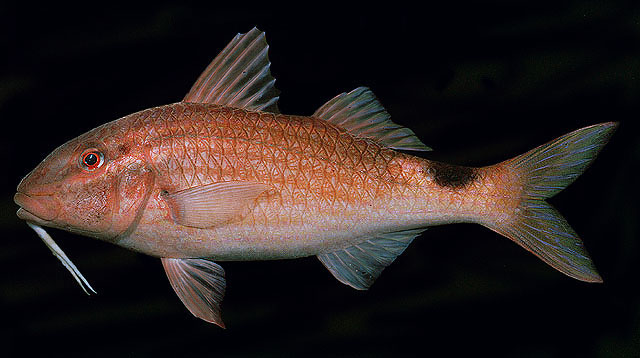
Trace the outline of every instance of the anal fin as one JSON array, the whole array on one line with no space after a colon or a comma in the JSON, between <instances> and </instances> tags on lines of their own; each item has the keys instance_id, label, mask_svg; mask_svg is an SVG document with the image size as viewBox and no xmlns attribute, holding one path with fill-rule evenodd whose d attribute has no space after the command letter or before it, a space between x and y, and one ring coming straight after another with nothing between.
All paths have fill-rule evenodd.
<instances>
[{"instance_id":1,"label":"anal fin","mask_svg":"<svg viewBox=\"0 0 640 358\"><path fill-rule=\"evenodd\" d=\"M182 302L193 315L208 322L213 323L225 329L225 326L221 318L220 305L225 293L226 283L222 267L206 259L184 259L162 258L162 263L171 285Z\"/></svg>"},{"instance_id":2,"label":"anal fin","mask_svg":"<svg viewBox=\"0 0 640 358\"><path fill-rule=\"evenodd\" d=\"M336 279L345 284L359 290L364 290L370 287L384 269L394 261L419 234L426 230L426 228L408 230L382 234L356 245L332 252L318 255L319 259L323 264L333 275Z\"/></svg>"}]
</instances>

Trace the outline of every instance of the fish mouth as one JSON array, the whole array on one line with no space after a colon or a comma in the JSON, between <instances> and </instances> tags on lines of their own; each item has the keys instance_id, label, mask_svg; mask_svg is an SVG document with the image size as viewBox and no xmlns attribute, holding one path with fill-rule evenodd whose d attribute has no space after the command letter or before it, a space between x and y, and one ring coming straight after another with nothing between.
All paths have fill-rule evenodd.
<instances>
[{"instance_id":1,"label":"fish mouth","mask_svg":"<svg viewBox=\"0 0 640 358\"><path fill-rule=\"evenodd\" d=\"M53 220L57 218L59 211L59 203L52 195L31 195L21 192L17 192L14 197L14 202L20 206L20 208L16 214L21 219L42 224Z\"/></svg>"}]
</instances>

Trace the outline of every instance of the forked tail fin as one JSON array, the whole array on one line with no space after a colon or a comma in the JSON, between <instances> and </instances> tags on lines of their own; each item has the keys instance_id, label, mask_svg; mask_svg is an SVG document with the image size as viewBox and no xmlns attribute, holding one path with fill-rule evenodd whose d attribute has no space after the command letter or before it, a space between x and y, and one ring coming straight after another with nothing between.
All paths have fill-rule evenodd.
<instances>
[{"instance_id":1,"label":"forked tail fin","mask_svg":"<svg viewBox=\"0 0 640 358\"><path fill-rule=\"evenodd\" d=\"M594 125L576 130L499 165L514 173L520 189L520 203L509 218L487 226L512 240L531 252L556 269L569 276L579 280L590 282L602 282L581 240L558 211L545 201L566 187L582 174L609 139L617 126L613 121Z\"/></svg>"}]
</instances>

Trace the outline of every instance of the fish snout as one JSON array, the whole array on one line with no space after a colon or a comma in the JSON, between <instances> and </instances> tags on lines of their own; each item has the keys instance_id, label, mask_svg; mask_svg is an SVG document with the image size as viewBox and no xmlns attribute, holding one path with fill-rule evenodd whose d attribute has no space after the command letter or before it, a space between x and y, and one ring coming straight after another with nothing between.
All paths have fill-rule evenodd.
<instances>
[{"instance_id":1,"label":"fish snout","mask_svg":"<svg viewBox=\"0 0 640 358\"><path fill-rule=\"evenodd\" d=\"M17 216L21 219L31 221L35 221L34 218L46 221L53 221L58 215L60 208L58 200L51 195L31 195L20 192L17 192L14 197L14 202L21 207L17 212Z\"/></svg>"}]
</instances>

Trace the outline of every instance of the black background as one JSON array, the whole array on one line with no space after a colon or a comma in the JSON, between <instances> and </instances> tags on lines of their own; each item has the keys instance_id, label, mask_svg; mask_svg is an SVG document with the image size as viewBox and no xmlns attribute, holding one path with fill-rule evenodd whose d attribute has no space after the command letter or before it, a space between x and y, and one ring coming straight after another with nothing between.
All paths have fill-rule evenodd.
<instances>
[{"instance_id":1,"label":"black background","mask_svg":"<svg viewBox=\"0 0 640 358\"><path fill-rule=\"evenodd\" d=\"M640 355L640 301L637 293L640 249L637 175L640 157L638 122L640 91L640 12L635 1L494 1L472 2L452 1L412 8L392 1L379 6L297 2L288 6L269 3L208 4L188 5L161 1L138 4L41 5L25 2L0 5L0 100L2 181L0 259L0 347L6 356L186 356L197 353L213 356L419 356L474 355L538 357L627 357ZM453 225L431 228L383 273L370 291L358 292L338 283L315 258L281 261L223 263L229 283L223 309L226 331L192 317L174 294L157 259L58 230L49 231L100 294L87 297L34 233L15 217L14 190L20 179L58 145L92 128L135 111L180 100L204 68L236 33L249 31L254 25L266 32L282 113L307 115L336 94L364 85L372 89L397 122L412 128L425 143L436 150L424 156L457 164L480 166L502 161L572 130L602 121L620 121L619 130L587 173L551 201L581 236L604 280L604 284L588 284L565 277L513 243L478 225Z\"/></svg>"}]
</instances>

